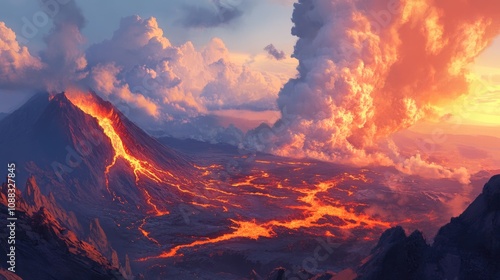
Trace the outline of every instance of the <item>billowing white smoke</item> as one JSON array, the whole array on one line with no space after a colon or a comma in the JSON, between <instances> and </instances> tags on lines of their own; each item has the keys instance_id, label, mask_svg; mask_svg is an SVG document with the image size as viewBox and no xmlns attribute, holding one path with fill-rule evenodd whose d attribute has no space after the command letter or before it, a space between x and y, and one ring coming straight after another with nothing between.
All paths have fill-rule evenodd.
<instances>
[{"instance_id":1,"label":"billowing white smoke","mask_svg":"<svg viewBox=\"0 0 500 280\"><path fill-rule=\"evenodd\" d=\"M188 122L213 110L234 109L268 110L276 108L275 101L283 81L276 76L252 70L245 66L231 62L229 53L222 40L215 38L198 51L190 41L174 47L164 35L155 18L143 19L137 16L123 18L119 28L110 40L91 46L87 52L87 56L91 70L88 83L99 93L103 94L113 101L122 100L134 107L138 107L159 120L170 120L174 122Z\"/></svg>"},{"instance_id":2,"label":"billowing white smoke","mask_svg":"<svg viewBox=\"0 0 500 280\"><path fill-rule=\"evenodd\" d=\"M81 32L85 25L85 20L81 11L76 5L74 1L65 4L61 9L53 18L53 29L44 39L46 47L40 54L41 59L46 66L42 74L47 88L52 91L59 92L64 91L69 85L86 77L87 73L86 69L87 63L83 47L85 39Z\"/></svg>"},{"instance_id":3,"label":"billowing white smoke","mask_svg":"<svg viewBox=\"0 0 500 280\"><path fill-rule=\"evenodd\" d=\"M381 148L378 140L392 133L410 126L420 119L433 113L433 108L468 93L468 74L467 67L491 42L500 31L500 6L491 1L397 0L300 0L295 6L292 20L295 25L291 33L299 37L293 56L299 60L299 78L290 80L279 94L278 103L283 118L274 126L278 133L271 134L273 146L266 148L275 153L287 156L308 156L321 159L365 163L375 162L396 165L406 173L414 172L435 175L434 177L460 177L464 183L468 181L465 170L448 170L438 165L428 163L418 155L404 159L399 156L399 152Z\"/></svg>"},{"instance_id":4,"label":"billowing white smoke","mask_svg":"<svg viewBox=\"0 0 500 280\"><path fill-rule=\"evenodd\" d=\"M167 130L177 137L189 137L204 140L219 141L226 134L233 141L239 141L243 134L233 127L226 129L211 115L213 111L237 109L262 111L276 109L276 100L279 90L286 80L281 76L256 71L244 65L233 62L229 52L222 40L215 38L199 50L190 42L174 47L164 35L155 18L143 19L137 16L124 17L111 39L93 45L84 51L85 39L81 33L85 20L73 1L59 7L61 9L52 17L53 29L44 38L47 47L37 56L30 54L27 47L20 46L16 39L15 33L0 21L0 88L25 88L55 92L60 92L73 85L91 88L126 112L130 112L129 117L142 124L159 129Z\"/></svg>"},{"instance_id":5,"label":"billowing white smoke","mask_svg":"<svg viewBox=\"0 0 500 280\"><path fill-rule=\"evenodd\" d=\"M84 26L85 21L81 12L74 2L69 2L62 5L57 5L57 12L52 13L53 29L43 38L46 46L38 57L31 54L26 46L20 46L15 33L2 22L0 22L0 86L3 88L29 88L39 90L59 91L60 92L65 90L67 86L79 81L87 75L85 69L87 65L84 52L82 46L85 41L80 31ZM43 14L47 16L46 20L48 21L48 14ZM34 34L38 34L38 29Z\"/></svg>"},{"instance_id":6,"label":"billowing white smoke","mask_svg":"<svg viewBox=\"0 0 500 280\"><path fill-rule=\"evenodd\" d=\"M16 34L2 22L0 22L0 87L5 88L17 88L31 85L26 85L27 81L30 81L24 78L29 75L29 73L38 71L42 68L42 64L39 58L33 57L25 46L21 46L16 39Z\"/></svg>"}]
</instances>

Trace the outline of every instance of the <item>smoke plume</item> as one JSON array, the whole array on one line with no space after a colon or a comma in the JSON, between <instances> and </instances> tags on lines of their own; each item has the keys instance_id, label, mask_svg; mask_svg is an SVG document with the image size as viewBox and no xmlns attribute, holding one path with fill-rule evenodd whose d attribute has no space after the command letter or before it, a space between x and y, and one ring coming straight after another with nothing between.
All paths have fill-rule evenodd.
<instances>
[{"instance_id":1,"label":"smoke plume","mask_svg":"<svg viewBox=\"0 0 500 280\"><path fill-rule=\"evenodd\" d=\"M74 2L69 2L59 6L57 12L52 14L53 27L50 31L44 38L46 46L38 56L32 55L26 46L21 46L17 40L15 33L2 22L0 24L0 86L4 88L27 88L39 90L43 89L50 91L63 91L68 86L84 78L87 74L85 70L87 64L84 51L82 48L85 40L80 30L84 27L85 21L81 12ZM39 33L37 28L35 33Z\"/></svg>"},{"instance_id":2,"label":"smoke plume","mask_svg":"<svg viewBox=\"0 0 500 280\"><path fill-rule=\"evenodd\" d=\"M283 155L299 155L331 160L394 162L395 155L388 153L381 154L377 141L396 131L409 127L418 120L433 114L435 107L451 101L468 92L468 66L491 42L500 30L500 6L490 1L398 0L335 0L331 1L311 0L300 0L295 6L292 20L294 24L292 34L298 37L293 56L299 60L299 76L286 84L279 95L278 103L283 118L276 124L281 130L270 151ZM406 161L405 169L419 169L411 167L426 165L426 172L446 173L445 177L454 177L427 163L417 155Z\"/></svg>"},{"instance_id":3,"label":"smoke plume","mask_svg":"<svg viewBox=\"0 0 500 280\"><path fill-rule=\"evenodd\" d=\"M189 41L179 46L174 46L164 35L155 18L143 19L137 16L123 18L119 27L110 39L92 46L86 51L91 73L87 83L99 93L112 101L124 101L134 107L141 107L150 115L154 115L160 120L185 122L217 110L234 109L265 110L274 109L278 91L284 81L276 76L252 70L245 66L232 62L227 48L221 39L214 38L205 46L198 49Z\"/></svg>"},{"instance_id":4,"label":"smoke plume","mask_svg":"<svg viewBox=\"0 0 500 280\"><path fill-rule=\"evenodd\" d=\"M286 58L286 55L284 51L281 51L276 48L273 44L268 44L264 49L269 55L277 60L282 60Z\"/></svg>"}]
</instances>

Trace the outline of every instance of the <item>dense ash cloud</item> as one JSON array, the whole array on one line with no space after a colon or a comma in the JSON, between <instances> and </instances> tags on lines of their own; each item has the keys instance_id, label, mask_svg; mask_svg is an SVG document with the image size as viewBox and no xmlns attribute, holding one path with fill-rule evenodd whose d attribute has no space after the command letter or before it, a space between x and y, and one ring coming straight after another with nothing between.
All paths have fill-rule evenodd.
<instances>
[{"instance_id":1,"label":"dense ash cloud","mask_svg":"<svg viewBox=\"0 0 500 280\"><path fill-rule=\"evenodd\" d=\"M67 86L83 78L87 75L86 69L87 63L83 46L86 41L81 31L85 26L85 19L81 10L76 5L74 1L72 1L60 6L60 11L53 16L53 28L50 32L44 39L46 47L40 54L41 59L47 67L44 69L44 73L46 86L49 90L61 92L65 90Z\"/></svg>"},{"instance_id":2,"label":"dense ash cloud","mask_svg":"<svg viewBox=\"0 0 500 280\"><path fill-rule=\"evenodd\" d=\"M270 56L277 60L282 60L286 58L286 55L284 51L280 50L279 50L272 44L268 44L264 49Z\"/></svg>"},{"instance_id":3,"label":"dense ash cloud","mask_svg":"<svg viewBox=\"0 0 500 280\"><path fill-rule=\"evenodd\" d=\"M184 27L195 28L205 27L207 28L216 27L228 24L239 18L244 14L243 7L243 0L210 0L207 5L204 3L190 4L192 5L184 4L182 7L182 17L179 21Z\"/></svg>"},{"instance_id":4,"label":"dense ash cloud","mask_svg":"<svg viewBox=\"0 0 500 280\"><path fill-rule=\"evenodd\" d=\"M298 38L293 56L299 60L299 77L288 82L279 94L278 103L282 113L282 118L278 125L287 127L274 141L275 146L268 150L279 154L294 156L300 155L329 160L343 160L364 162L395 163L397 155L391 151L382 153L377 141L396 131L409 127L419 120L434 113L434 106L445 104L468 92L468 66L491 42L500 31L500 6L485 0L480 1L386 0L329 1L313 0L300 0L295 6L293 17L294 26L291 32ZM446 172L415 155L406 160L398 159L396 163L409 173L413 170L424 169L424 173L434 173L449 177L456 176Z\"/></svg>"}]
</instances>

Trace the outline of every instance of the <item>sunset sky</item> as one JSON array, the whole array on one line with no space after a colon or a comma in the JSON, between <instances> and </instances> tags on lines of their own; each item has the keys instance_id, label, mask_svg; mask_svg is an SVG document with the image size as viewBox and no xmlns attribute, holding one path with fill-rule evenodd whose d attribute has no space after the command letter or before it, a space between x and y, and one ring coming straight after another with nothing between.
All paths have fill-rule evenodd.
<instances>
[{"instance_id":1,"label":"sunset sky","mask_svg":"<svg viewBox=\"0 0 500 280\"><path fill-rule=\"evenodd\" d=\"M297 60L290 58L296 38L291 33L292 23L290 19L293 9L293 1L289 0L256 1L238 0L225 2L238 4L241 14L224 22L217 23L212 26L186 26L181 22L187 6L202 8L212 13L211 17L217 17L213 3L209 1L185 1L181 0L167 1L154 0L145 5L137 2L113 0L104 2L95 0L87 1L76 0L86 19L86 24L82 31L86 38L85 47L110 38L119 25L121 18L137 14L143 18L153 17L157 19L159 27L164 30L164 35L174 44L179 45L191 40L197 48L201 48L209 42L211 38L216 37L221 38L229 50L232 59L260 70L278 73L291 78L296 72ZM31 19L41 9L36 1L22 0L7 0L0 12L0 19L17 34L21 34L24 23L23 18ZM5 90L0 89L0 93L3 101L0 105L0 111L8 112L20 105L30 94L20 95L5 94ZM50 30L52 24L40 28L40 35L35 36L27 45L32 53L44 48L43 38ZM283 50L287 54L287 59L280 61L271 60L263 49L270 44L274 44L279 50Z\"/></svg>"},{"instance_id":2,"label":"sunset sky","mask_svg":"<svg viewBox=\"0 0 500 280\"><path fill-rule=\"evenodd\" d=\"M197 48L201 48L209 42L212 37L217 37L222 39L229 51L230 56L233 60L261 71L278 73L286 77L291 77L296 74L297 60L290 58L297 37L291 35L290 31L293 25L290 19L293 11L293 0L252 1L238 0L230 0L222 1L238 7L239 14L234 17L217 19L224 22L217 22L210 26L187 26L182 22L186 7L194 7L215 13L211 15L216 17L214 5L211 1L162 1L156 0L144 5L138 3L113 0L104 2L95 0L86 1L76 0L77 5L81 8L86 19L86 24L82 32L86 38L85 47L110 38L119 25L121 18L132 15L138 15L143 18L154 17L158 20L159 27L164 30L164 34L172 43L177 45L191 40ZM32 20L33 16L41 9L37 2L26 0L6 0L0 12L0 19L17 34L21 34L25 18ZM480 76L484 75L492 87L500 85L500 39L496 39L492 45L471 65L471 69ZM482 106L473 112L468 120L472 123L491 125L500 124L500 114L496 110L498 103L494 95L485 96ZM3 101L0 105L0 112L10 112L27 99L31 93L12 94L6 89L0 89L0 95ZM51 23L40 28L40 34L36 36L27 43L32 54L44 48L43 37L50 31ZM287 59L280 61L276 61L269 58L263 48L270 43L286 53Z\"/></svg>"},{"instance_id":3,"label":"sunset sky","mask_svg":"<svg viewBox=\"0 0 500 280\"><path fill-rule=\"evenodd\" d=\"M263 0L151 1L146 5L130 1L59 1L66 4L45 5L45 14L34 0L7 0L0 12L0 96L0 112L11 112L37 91L61 92L74 88L91 88L115 105L143 128L156 134L215 142L237 143L282 156L310 157L330 161L348 161L352 163L394 165L408 173L418 172L433 176L463 178L461 169L450 170L412 152L404 157L406 144L393 144L390 135L408 130L431 135L436 127L457 129L445 133L496 136L495 128L500 125L498 93L500 89L500 48L498 6L487 1L464 1L457 6L438 0L400 1L397 9L384 0L330 1L301 0L296 6L289 0ZM286 128L269 143L259 143L260 123L271 125L280 118Z\"/></svg>"}]
</instances>

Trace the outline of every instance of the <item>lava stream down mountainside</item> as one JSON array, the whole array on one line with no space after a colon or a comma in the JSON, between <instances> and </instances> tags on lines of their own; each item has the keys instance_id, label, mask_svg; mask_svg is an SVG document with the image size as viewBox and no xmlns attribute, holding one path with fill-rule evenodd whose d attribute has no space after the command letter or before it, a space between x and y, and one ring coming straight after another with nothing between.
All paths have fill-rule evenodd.
<instances>
[{"instance_id":1,"label":"lava stream down mountainside","mask_svg":"<svg viewBox=\"0 0 500 280\"><path fill-rule=\"evenodd\" d=\"M68 92L66 97L83 112L95 118L109 140L114 151L114 155L104 171L107 191L117 200L121 201L114 193L110 175L120 159L127 163L134 175L137 188L142 192L144 202L150 209L147 216L140 220L140 225L137 229L146 239L158 246L166 243L152 235L160 235L150 230L146 230L148 220L157 217L169 216L171 212L166 205L172 205L172 201L166 202L154 197L151 191L144 187L146 183L155 185L155 189L166 192L172 191L169 186L187 198L177 203L187 203L198 209L211 209L222 212L220 225L228 224L227 228L217 234L201 234L197 236L189 236L191 242L174 244L171 248L156 255L139 258L140 261L181 256L190 248L237 239L276 238L280 232L288 231L300 233L302 229L305 233L319 236L332 235L332 230L372 229L377 228L382 230L391 226L391 222L372 217L363 212L363 204L350 201L342 201L338 195L332 195L332 192L351 193L355 190L345 190L343 185L359 183L365 184L369 181L364 174L353 174L345 172L327 179L316 180L312 182L290 182L287 174L276 174L259 170L253 170L247 174L242 174L225 182L217 181L212 175L220 171L220 166L216 164L205 166L192 165L200 174L191 174L192 178L183 177L170 171L151 160L132 153L130 148L125 143L126 132L119 127L123 117L113 106L90 93ZM295 170L300 171L302 162L292 162ZM256 164L269 164L262 161Z\"/></svg>"}]
</instances>

